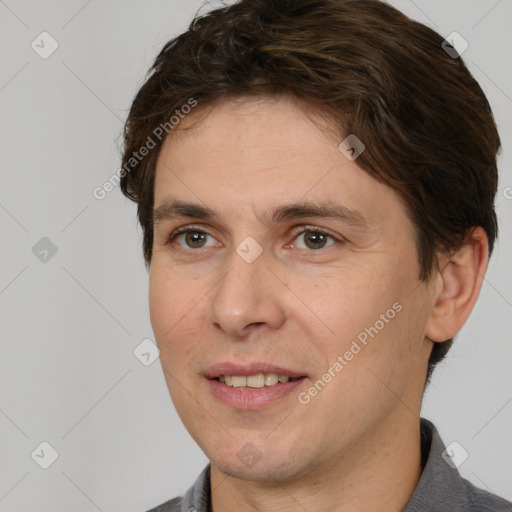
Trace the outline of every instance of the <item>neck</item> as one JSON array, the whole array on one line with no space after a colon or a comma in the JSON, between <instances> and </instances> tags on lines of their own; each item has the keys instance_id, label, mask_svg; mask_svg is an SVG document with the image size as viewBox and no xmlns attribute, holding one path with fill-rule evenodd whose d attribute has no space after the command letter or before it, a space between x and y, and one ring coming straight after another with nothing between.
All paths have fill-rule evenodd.
<instances>
[{"instance_id":1,"label":"neck","mask_svg":"<svg viewBox=\"0 0 512 512\"><path fill-rule=\"evenodd\" d=\"M281 482L274 479L263 483L239 479L223 474L212 463L211 472L212 506L213 512L233 512L243 510L247 512L301 512L305 511L368 512L376 510L383 512L398 512L403 510L412 495L421 475L421 457L419 418L414 416L407 410L399 422L396 418L380 426L377 432L371 432L346 454L328 466L317 466L307 474L291 481Z\"/></svg>"}]
</instances>

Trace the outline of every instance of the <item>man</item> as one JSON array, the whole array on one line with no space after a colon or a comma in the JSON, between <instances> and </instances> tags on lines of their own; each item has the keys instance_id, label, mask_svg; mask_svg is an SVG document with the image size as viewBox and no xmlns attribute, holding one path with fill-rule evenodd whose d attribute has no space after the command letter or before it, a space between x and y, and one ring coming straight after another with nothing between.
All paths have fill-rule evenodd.
<instances>
[{"instance_id":1,"label":"man","mask_svg":"<svg viewBox=\"0 0 512 512\"><path fill-rule=\"evenodd\" d=\"M168 43L156 59L152 73L135 98L126 125L121 190L138 204L138 216L144 232L144 257L150 273L149 297L151 321L169 391L181 420L211 462L185 496L160 505L153 511L403 511L512 510L512 504L459 477L433 424L419 417L423 393L435 365L443 358L477 300L497 232L494 198L497 186L496 155L501 145L489 104L453 46L436 33L378 0L244 0L194 20L188 31Z\"/></svg>"}]
</instances>

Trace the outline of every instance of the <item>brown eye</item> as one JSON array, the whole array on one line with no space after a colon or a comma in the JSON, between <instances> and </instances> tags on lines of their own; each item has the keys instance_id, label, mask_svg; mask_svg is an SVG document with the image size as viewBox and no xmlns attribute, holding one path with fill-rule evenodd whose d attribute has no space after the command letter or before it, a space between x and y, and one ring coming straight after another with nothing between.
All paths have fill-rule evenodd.
<instances>
[{"instance_id":1,"label":"brown eye","mask_svg":"<svg viewBox=\"0 0 512 512\"><path fill-rule=\"evenodd\" d=\"M184 238L185 242L188 246L193 248L202 247L206 238L207 234L202 232L193 231L189 231L184 234Z\"/></svg>"},{"instance_id":2,"label":"brown eye","mask_svg":"<svg viewBox=\"0 0 512 512\"><path fill-rule=\"evenodd\" d=\"M335 243L336 239L331 235L322 231L309 229L301 232L296 236L296 240L303 239L304 246L300 246L297 242L297 247L301 249L317 250L326 248ZM326 245L329 239L331 239L333 243Z\"/></svg>"},{"instance_id":3,"label":"brown eye","mask_svg":"<svg viewBox=\"0 0 512 512\"><path fill-rule=\"evenodd\" d=\"M180 248L185 249L199 249L215 245L215 241L211 235L204 231L196 229L183 229L175 232L169 237L167 244L170 245L177 243ZM211 237L213 242L206 246L207 237Z\"/></svg>"}]
</instances>

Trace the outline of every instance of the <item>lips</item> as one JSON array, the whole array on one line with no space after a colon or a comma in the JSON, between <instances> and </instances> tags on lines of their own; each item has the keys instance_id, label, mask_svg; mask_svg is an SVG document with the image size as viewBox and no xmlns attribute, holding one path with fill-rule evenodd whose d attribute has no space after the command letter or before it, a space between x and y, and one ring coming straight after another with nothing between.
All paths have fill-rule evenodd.
<instances>
[{"instance_id":1,"label":"lips","mask_svg":"<svg viewBox=\"0 0 512 512\"><path fill-rule=\"evenodd\" d=\"M279 403L284 404L286 400L292 400L289 405L298 404L293 399L293 393L298 391L308 383L308 376L302 372L281 366L265 363L257 363L245 365L240 365L229 363L220 363L211 367L205 372L207 389L217 404L238 410L259 410Z\"/></svg>"},{"instance_id":2,"label":"lips","mask_svg":"<svg viewBox=\"0 0 512 512\"><path fill-rule=\"evenodd\" d=\"M248 376L260 374L268 374L273 373L282 376L286 376L292 379L297 379L309 376L304 372L303 372L265 362L257 362L244 365L227 362L221 362L209 367L204 373L205 377L209 379L216 379L223 376Z\"/></svg>"}]
</instances>

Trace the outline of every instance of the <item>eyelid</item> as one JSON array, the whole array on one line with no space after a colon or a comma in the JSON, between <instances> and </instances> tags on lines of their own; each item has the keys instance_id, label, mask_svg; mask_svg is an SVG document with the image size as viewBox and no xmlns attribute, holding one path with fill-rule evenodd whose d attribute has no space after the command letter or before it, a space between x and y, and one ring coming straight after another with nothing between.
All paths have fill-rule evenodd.
<instances>
[{"instance_id":1,"label":"eyelid","mask_svg":"<svg viewBox=\"0 0 512 512\"><path fill-rule=\"evenodd\" d=\"M343 237L334 234L327 229L311 225L300 225L293 229L292 230L293 241L300 235L306 232L317 232L329 236L337 242L341 243L346 241ZM172 244L179 235L194 230L200 233L203 233L214 238L205 228L199 225L192 225L194 224L180 227L173 231L169 236L166 243L168 245Z\"/></svg>"},{"instance_id":2,"label":"eyelid","mask_svg":"<svg viewBox=\"0 0 512 512\"><path fill-rule=\"evenodd\" d=\"M328 235L340 242L342 238L340 236L333 233L329 230L322 228L318 226L308 225L301 225L291 231L293 235L296 236L305 232L318 232L323 234Z\"/></svg>"},{"instance_id":3,"label":"eyelid","mask_svg":"<svg viewBox=\"0 0 512 512\"><path fill-rule=\"evenodd\" d=\"M205 228L199 225L195 225L191 224L193 225L186 225L176 229L171 233L171 236L174 235L184 232L195 230L199 232L207 232Z\"/></svg>"}]
</instances>

